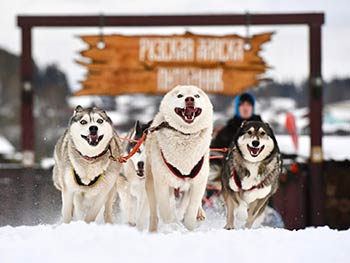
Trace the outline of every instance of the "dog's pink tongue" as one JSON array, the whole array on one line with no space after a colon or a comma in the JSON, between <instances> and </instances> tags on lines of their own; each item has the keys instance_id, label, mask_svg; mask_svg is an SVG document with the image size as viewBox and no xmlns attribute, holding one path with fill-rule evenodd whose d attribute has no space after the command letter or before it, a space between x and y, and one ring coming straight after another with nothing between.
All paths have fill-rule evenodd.
<instances>
[{"instance_id":1,"label":"dog's pink tongue","mask_svg":"<svg viewBox=\"0 0 350 263\"><path fill-rule=\"evenodd\" d=\"M254 153L252 154L257 154L259 152L259 148L250 148L250 150Z\"/></svg>"},{"instance_id":2,"label":"dog's pink tongue","mask_svg":"<svg viewBox=\"0 0 350 263\"><path fill-rule=\"evenodd\" d=\"M185 115L186 115L190 116L195 114L196 111L195 108L191 107L186 107L185 110Z\"/></svg>"},{"instance_id":3,"label":"dog's pink tongue","mask_svg":"<svg viewBox=\"0 0 350 263\"><path fill-rule=\"evenodd\" d=\"M89 137L89 138L93 140L97 140L98 136L97 134L92 134L94 135L91 134L87 136Z\"/></svg>"}]
</instances>

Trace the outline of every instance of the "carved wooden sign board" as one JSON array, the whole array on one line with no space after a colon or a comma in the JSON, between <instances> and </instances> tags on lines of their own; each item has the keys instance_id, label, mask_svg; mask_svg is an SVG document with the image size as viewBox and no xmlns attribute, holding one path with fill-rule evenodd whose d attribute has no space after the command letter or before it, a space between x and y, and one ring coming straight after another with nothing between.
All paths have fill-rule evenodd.
<instances>
[{"instance_id":1,"label":"carved wooden sign board","mask_svg":"<svg viewBox=\"0 0 350 263\"><path fill-rule=\"evenodd\" d=\"M245 49L246 38L236 35L216 36L200 35L188 33L182 35L160 36L153 35L141 36L108 35L103 37L105 48L97 48L98 44L101 40L101 36L81 36L82 40L88 45L88 49L81 52L83 59L76 62L87 68L88 72L85 80L81 81L83 88L74 95L117 95L131 93L162 94L168 91L177 85L185 84L198 86L208 93L234 95L241 92L245 89L253 86L263 79L262 75L268 67L262 58L258 54L261 49L262 44L270 40L273 33L253 35L249 40L250 48Z\"/></svg>"}]
</instances>

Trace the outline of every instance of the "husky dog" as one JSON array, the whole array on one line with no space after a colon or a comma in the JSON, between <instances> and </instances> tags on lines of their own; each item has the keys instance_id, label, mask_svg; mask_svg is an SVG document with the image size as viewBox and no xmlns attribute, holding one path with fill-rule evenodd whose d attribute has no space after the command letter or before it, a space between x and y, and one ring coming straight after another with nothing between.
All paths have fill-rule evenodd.
<instances>
[{"instance_id":1,"label":"husky dog","mask_svg":"<svg viewBox=\"0 0 350 263\"><path fill-rule=\"evenodd\" d=\"M251 121L247 122L243 122L236 134L225 161L221 175L223 194L227 209L227 214L226 229L241 228L245 227L250 228L258 223L256 219L263 213L269 199L278 190L278 180L282 167L282 163L278 145L272 130L268 124L258 121Z\"/></svg>"},{"instance_id":2,"label":"husky dog","mask_svg":"<svg viewBox=\"0 0 350 263\"><path fill-rule=\"evenodd\" d=\"M172 223L176 221L176 210L174 198L174 188L184 193L184 197L180 206L180 210L184 211L184 224L187 229L192 230L196 227L197 214L202 212L201 205L201 201L206 187L209 171L209 149L211 137L213 121L213 107L207 95L200 89L194 86L177 86L166 94L161 102L158 114L155 117L149 130L149 134L146 143L146 161L145 165L146 179L146 189L148 198L150 205L150 220L149 231L156 231L158 223L158 208L162 219L164 223Z\"/></svg>"},{"instance_id":3,"label":"husky dog","mask_svg":"<svg viewBox=\"0 0 350 263\"><path fill-rule=\"evenodd\" d=\"M91 108L85 108L77 106L71 119L68 128L56 144L54 155L55 163L53 171L53 181L57 189L61 191L62 197L62 214L64 223L69 223L72 219L72 217L89 222L95 221L98 214L104 209L104 221L111 224L113 220L112 211L113 204L116 196L116 181L121 165L110 157L118 156L122 153L120 141L113 129L111 120L104 111L95 107Z\"/></svg>"},{"instance_id":4,"label":"husky dog","mask_svg":"<svg viewBox=\"0 0 350 263\"><path fill-rule=\"evenodd\" d=\"M143 145L141 145L140 149L124 164L121 170L121 175L117 178L118 192L120 203L120 207L123 212L123 214L127 216L128 223L131 225L136 225L139 230L143 230L148 211L148 205L145 187L145 177L144 168L145 154ZM149 126L149 124L140 124L137 120L135 127L127 134L127 139L140 140L145 131ZM126 154L130 153L137 143L130 141L125 144Z\"/></svg>"}]
</instances>

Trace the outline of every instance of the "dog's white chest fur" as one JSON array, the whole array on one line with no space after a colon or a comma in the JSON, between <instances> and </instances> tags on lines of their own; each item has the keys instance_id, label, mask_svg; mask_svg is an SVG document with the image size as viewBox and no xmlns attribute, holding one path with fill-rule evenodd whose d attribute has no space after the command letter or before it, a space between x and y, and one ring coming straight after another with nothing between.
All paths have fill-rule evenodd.
<instances>
[{"instance_id":1,"label":"dog's white chest fur","mask_svg":"<svg viewBox=\"0 0 350 263\"><path fill-rule=\"evenodd\" d=\"M258 199L261 199L265 197L269 194L271 190L271 186L266 186L262 188L249 190L250 189L257 185L261 183L261 178L258 173L259 169L259 163L250 163L250 162L246 164L246 168L248 169L250 173L250 177L244 177L241 181L241 185L243 190L246 190L241 197L248 204L253 202ZM238 191L240 190L235 182L233 177L231 177L229 181L230 188L234 191Z\"/></svg>"},{"instance_id":2,"label":"dog's white chest fur","mask_svg":"<svg viewBox=\"0 0 350 263\"><path fill-rule=\"evenodd\" d=\"M208 139L210 134L206 131L200 131L198 134L186 136L170 130L166 130L161 133L156 134L160 149L161 149L167 162L168 162L174 166L182 173L185 175L189 175L194 167L208 151L210 142Z\"/></svg>"}]
</instances>

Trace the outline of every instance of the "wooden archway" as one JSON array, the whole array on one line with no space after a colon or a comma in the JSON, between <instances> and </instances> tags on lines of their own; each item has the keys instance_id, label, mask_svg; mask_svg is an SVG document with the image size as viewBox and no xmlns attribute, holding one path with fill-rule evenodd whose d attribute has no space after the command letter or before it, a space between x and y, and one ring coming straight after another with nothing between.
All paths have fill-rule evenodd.
<instances>
[{"instance_id":1,"label":"wooden archway","mask_svg":"<svg viewBox=\"0 0 350 263\"><path fill-rule=\"evenodd\" d=\"M324 22L324 13L294 13L292 14L249 14L249 24L257 26L260 25L306 25L309 29L309 95L311 152L310 157L310 192L311 224L316 226L325 224L324 205L324 190L322 164L323 163L322 144L322 86L321 63L321 29ZM33 90L32 29L36 27L96 27L100 26L101 16L18 16L17 21L22 33L21 76L22 85L21 96L21 105L22 149L27 166L33 165L34 161L34 141ZM247 15L224 14L226 15L173 15L151 16L103 16L104 26L113 27L144 27L155 26L159 27L164 26L244 26L247 22Z\"/></svg>"}]
</instances>

